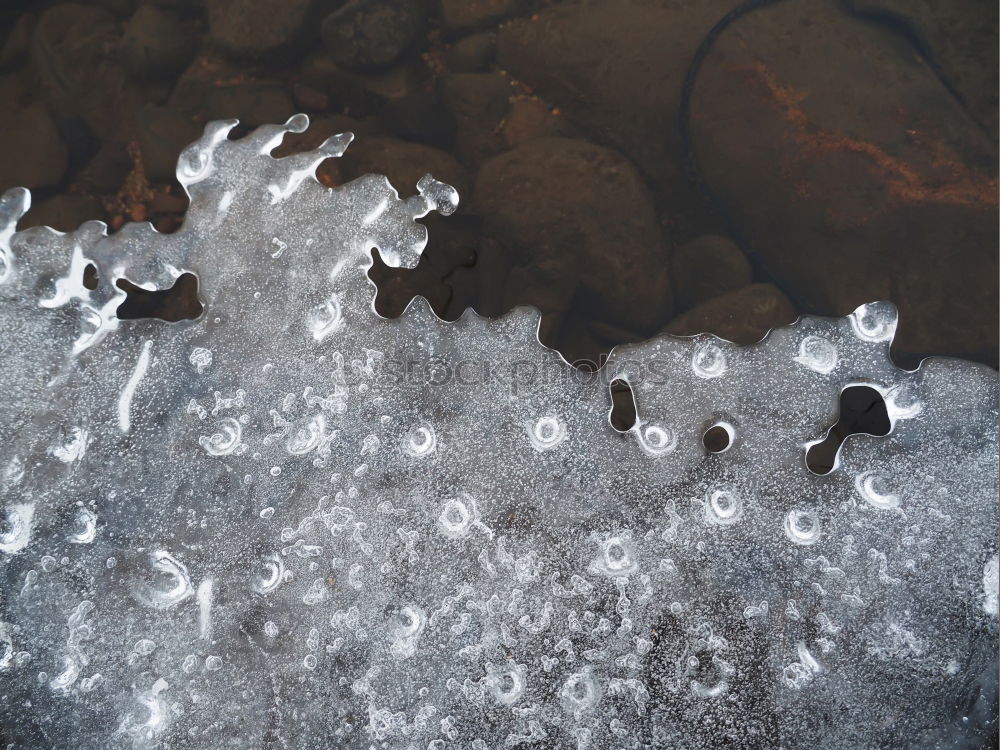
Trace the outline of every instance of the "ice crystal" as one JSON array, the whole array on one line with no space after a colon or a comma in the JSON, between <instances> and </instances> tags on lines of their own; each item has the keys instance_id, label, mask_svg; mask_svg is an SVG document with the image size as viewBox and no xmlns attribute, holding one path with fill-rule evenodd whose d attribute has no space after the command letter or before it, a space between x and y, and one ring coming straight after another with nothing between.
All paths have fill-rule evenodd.
<instances>
[{"instance_id":1,"label":"ice crystal","mask_svg":"<svg viewBox=\"0 0 1000 750\"><path fill-rule=\"evenodd\" d=\"M346 149L350 135L335 136L315 151L275 160L269 155L285 133L308 125L299 117L229 141L234 122L215 123L182 155L177 174L192 200L183 228L171 236L136 223L109 237L99 221L65 235L43 227L14 232L28 204L27 191L8 191L0 207L0 480L3 490L0 698L4 739L17 747L344 748L927 747L974 745L995 718L997 603L997 425L995 372L971 363L933 358L911 373L894 368L887 354L897 320L890 304L867 304L842 321L806 318L745 349L709 336L657 339L615 351L600 378L577 373L537 341L538 312L521 308L493 321L468 313L454 324L440 321L420 298L397 320L372 312L371 248L391 265L414 266L427 238L419 217L456 208L456 191L428 176L405 201L378 175L329 190L313 178L317 163ZM852 437L827 476L811 474L804 453L835 423L841 389L863 383L882 393L893 428L887 437ZM119 320L123 279L144 289L167 289L185 272L197 276L204 313L194 321ZM608 384L617 378L631 385L639 417L626 434L610 427ZM726 451L708 453L701 435L722 424L731 440ZM82 284L88 264L97 268L97 288Z\"/></svg>"}]
</instances>

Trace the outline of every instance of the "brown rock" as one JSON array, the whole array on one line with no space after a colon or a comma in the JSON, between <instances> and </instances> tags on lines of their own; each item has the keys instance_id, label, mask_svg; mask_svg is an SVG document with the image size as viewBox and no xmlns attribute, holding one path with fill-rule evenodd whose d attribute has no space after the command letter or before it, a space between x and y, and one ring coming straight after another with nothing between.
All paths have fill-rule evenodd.
<instances>
[{"instance_id":1,"label":"brown rock","mask_svg":"<svg viewBox=\"0 0 1000 750\"><path fill-rule=\"evenodd\" d=\"M741 345L748 345L759 341L770 329L792 323L798 318L795 308L785 295L771 283L758 283L727 293L704 302L671 322L665 329L669 334L686 336L701 333L709 333Z\"/></svg>"},{"instance_id":2,"label":"brown rock","mask_svg":"<svg viewBox=\"0 0 1000 750\"><path fill-rule=\"evenodd\" d=\"M8 146L0 164L0 193L12 187L25 187L32 189L54 186L61 182L67 168L68 150L61 138L52 117L43 105L37 104L24 108L0 109L0 129Z\"/></svg>"},{"instance_id":3,"label":"brown rock","mask_svg":"<svg viewBox=\"0 0 1000 750\"><path fill-rule=\"evenodd\" d=\"M27 106L38 98L32 95L37 86L29 69L22 69L11 73L0 75L0 101L4 102L7 107Z\"/></svg>"},{"instance_id":4,"label":"brown rock","mask_svg":"<svg viewBox=\"0 0 1000 750\"><path fill-rule=\"evenodd\" d=\"M676 203L678 191L673 186L684 184L676 157L679 147L676 124L683 79L695 49L712 25L735 5L731 0L683 0L667 4L623 2L616 0L561 3L538 12L537 19L518 19L502 26L497 35L497 64L548 102L560 108L595 141L611 144L628 156L661 186L669 186Z\"/></svg>"},{"instance_id":5,"label":"brown rock","mask_svg":"<svg viewBox=\"0 0 1000 750\"><path fill-rule=\"evenodd\" d=\"M205 107L211 92L217 86L230 84L240 80L243 74L238 64L232 62L218 53L210 50L201 54L194 59L176 83L169 99L169 106L173 109L201 122L205 121Z\"/></svg>"},{"instance_id":6,"label":"brown rock","mask_svg":"<svg viewBox=\"0 0 1000 750\"><path fill-rule=\"evenodd\" d=\"M441 12L442 19L448 28L455 29L477 28L491 25L517 14L523 10L524 4L523 0L440 0Z\"/></svg>"},{"instance_id":7,"label":"brown rock","mask_svg":"<svg viewBox=\"0 0 1000 750\"><path fill-rule=\"evenodd\" d=\"M400 194L404 196L415 194L418 180L428 173L456 188L463 200L468 198L469 180L464 167L448 153L432 147L385 137L370 137L360 139L351 145L339 161L342 178L346 181L371 173L385 175Z\"/></svg>"},{"instance_id":8,"label":"brown rock","mask_svg":"<svg viewBox=\"0 0 1000 750\"><path fill-rule=\"evenodd\" d=\"M967 114L937 76L900 36L876 24L844 15L836 2L806 0L764 7L742 18L718 39L697 79L692 104L694 143L703 175L748 246L754 249L763 266L804 312L843 316L867 301L890 300L901 309L895 351L912 354L948 354L997 361L998 241L996 145Z\"/></svg>"},{"instance_id":9,"label":"brown rock","mask_svg":"<svg viewBox=\"0 0 1000 750\"><path fill-rule=\"evenodd\" d=\"M680 309L686 310L719 295L739 289L751 283L752 273L750 262L741 250L729 239L715 235L705 235L684 244L675 250L671 258L671 271L675 298Z\"/></svg>"},{"instance_id":10,"label":"brown rock","mask_svg":"<svg viewBox=\"0 0 1000 750\"><path fill-rule=\"evenodd\" d=\"M481 72L487 70L495 57L496 47L496 38L494 33L477 33L457 41L447 50L446 59L448 69L452 72Z\"/></svg>"},{"instance_id":11,"label":"brown rock","mask_svg":"<svg viewBox=\"0 0 1000 750\"><path fill-rule=\"evenodd\" d=\"M105 212L99 201L89 196L70 194L61 194L53 197L33 207L18 224L18 230L34 226L47 226L62 232L73 232L82 224L91 220L100 220L105 218Z\"/></svg>"},{"instance_id":12,"label":"brown rock","mask_svg":"<svg viewBox=\"0 0 1000 750\"><path fill-rule=\"evenodd\" d=\"M177 160L181 151L200 136L201 130L187 117L169 108L163 107L145 107L137 115L137 138L142 157L145 174L151 181L171 182L175 179Z\"/></svg>"},{"instance_id":13,"label":"brown rock","mask_svg":"<svg viewBox=\"0 0 1000 750\"><path fill-rule=\"evenodd\" d=\"M96 192L103 193L116 193L122 186L134 166L128 153L126 145L115 141L105 141L97 152L87 164L79 176L79 182Z\"/></svg>"},{"instance_id":14,"label":"brown rock","mask_svg":"<svg viewBox=\"0 0 1000 750\"><path fill-rule=\"evenodd\" d=\"M36 22L35 16L30 13L22 13L11 27L0 47L0 70L6 70L20 65L27 56L31 38Z\"/></svg>"},{"instance_id":15,"label":"brown rock","mask_svg":"<svg viewBox=\"0 0 1000 750\"><path fill-rule=\"evenodd\" d=\"M156 80L169 79L182 71L190 62L196 51L198 39L191 25L182 24L176 15L155 5L142 5L133 15L126 25L119 49L119 55L127 70L134 78Z\"/></svg>"},{"instance_id":16,"label":"brown rock","mask_svg":"<svg viewBox=\"0 0 1000 750\"><path fill-rule=\"evenodd\" d=\"M277 83L264 81L256 81L226 86L212 87L207 93L205 103L205 115L208 120L235 118L240 120L241 126L254 127L264 124L281 123L297 112L290 94L285 87Z\"/></svg>"},{"instance_id":17,"label":"brown rock","mask_svg":"<svg viewBox=\"0 0 1000 750\"><path fill-rule=\"evenodd\" d=\"M331 103L329 94L304 84L299 83L292 86L292 92L295 103L298 108L306 112L318 112L328 110Z\"/></svg>"},{"instance_id":18,"label":"brown rock","mask_svg":"<svg viewBox=\"0 0 1000 750\"><path fill-rule=\"evenodd\" d=\"M998 4L979 0L850 0L846 3L857 12L880 19L889 16L913 29L926 43L933 62L950 87L954 89L963 101L971 115L988 128L995 141L998 129L998 23Z\"/></svg>"},{"instance_id":19,"label":"brown rock","mask_svg":"<svg viewBox=\"0 0 1000 750\"><path fill-rule=\"evenodd\" d=\"M575 281L579 287L574 302L593 319L609 321L637 331L654 331L672 311L672 298L667 269L668 263L659 225L648 193L635 167L618 153L582 140L540 137L485 163L476 177L473 211L487 219L486 235L497 238L509 251L516 265L535 266L551 277Z\"/></svg>"},{"instance_id":20,"label":"brown rock","mask_svg":"<svg viewBox=\"0 0 1000 750\"><path fill-rule=\"evenodd\" d=\"M382 69L391 65L398 60L423 29L424 14L422 4L419 0L351 0L347 4L327 16L322 22L321 33L324 46L338 64L353 71L364 72Z\"/></svg>"},{"instance_id":21,"label":"brown rock","mask_svg":"<svg viewBox=\"0 0 1000 750\"><path fill-rule=\"evenodd\" d=\"M539 332L540 340L547 346L559 348L561 334L575 297L578 284L574 277L554 275L536 266L518 266L511 269L506 279L503 298L503 310L510 310L522 305L529 305L535 307L542 312L543 316Z\"/></svg>"},{"instance_id":22,"label":"brown rock","mask_svg":"<svg viewBox=\"0 0 1000 750\"><path fill-rule=\"evenodd\" d=\"M316 51L304 60L301 69L301 82L330 96L330 107L343 113L358 117L377 113L385 103L385 95L377 90L378 83L372 84L378 77L358 75L341 67L324 51ZM389 70L388 75L390 81L395 72Z\"/></svg>"},{"instance_id":23,"label":"brown rock","mask_svg":"<svg viewBox=\"0 0 1000 750\"><path fill-rule=\"evenodd\" d=\"M457 151L461 159L471 165L477 165L504 149L505 143L499 131L503 120L509 112L511 89L507 79L496 73L452 73L439 76L437 83L439 96L455 121L457 129Z\"/></svg>"},{"instance_id":24,"label":"brown rock","mask_svg":"<svg viewBox=\"0 0 1000 750\"><path fill-rule=\"evenodd\" d=\"M510 110L504 121L502 128L502 134L507 147L513 148L535 138L548 137L571 137L577 135L573 127L564 116L553 112L549 106L537 99L515 99L511 104Z\"/></svg>"},{"instance_id":25,"label":"brown rock","mask_svg":"<svg viewBox=\"0 0 1000 750\"><path fill-rule=\"evenodd\" d=\"M379 113L379 118L386 129L394 135L404 139L423 143L447 150L454 145L456 125L451 115L444 107L439 97L433 92L411 94L388 101Z\"/></svg>"},{"instance_id":26,"label":"brown rock","mask_svg":"<svg viewBox=\"0 0 1000 750\"><path fill-rule=\"evenodd\" d=\"M296 48L304 49L308 40L317 35L317 26L324 13L328 13L339 4L334 0L206 0L206 9L212 41L228 54L238 58L260 58L294 52Z\"/></svg>"},{"instance_id":27,"label":"brown rock","mask_svg":"<svg viewBox=\"0 0 1000 750\"><path fill-rule=\"evenodd\" d=\"M100 8L70 3L51 6L41 16L32 38L30 53L31 65L38 79L43 97L55 113L82 118L94 133L100 133L102 138L115 138L124 141L126 135L134 130L133 115L143 96L127 75L116 54L121 38L121 31L114 17Z\"/></svg>"}]
</instances>

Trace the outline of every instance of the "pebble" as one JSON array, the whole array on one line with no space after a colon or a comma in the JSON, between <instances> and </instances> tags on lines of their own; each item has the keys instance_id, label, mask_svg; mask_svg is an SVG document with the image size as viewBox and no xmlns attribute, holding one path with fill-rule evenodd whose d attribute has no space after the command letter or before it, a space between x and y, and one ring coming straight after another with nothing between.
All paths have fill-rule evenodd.
<instances>
[{"instance_id":1,"label":"pebble","mask_svg":"<svg viewBox=\"0 0 1000 750\"><path fill-rule=\"evenodd\" d=\"M465 37L453 43L446 53L446 61L448 68L451 72L481 72L487 70L494 59L496 52L496 34L483 32Z\"/></svg>"},{"instance_id":2,"label":"pebble","mask_svg":"<svg viewBox=\"0 0 1000 750\"><path fill-rule=\"evenodd\" d=\"M319 20L318 14L331 3L312 0L206 0L205 9L209 24L210 37L217 47L230 56L237 59L256 59L294 53L297 47L302 48Z\"/></svg>"},{"instance_id":3,"label":"pebble","mask_svg":"<svg viewBox=\"0 0 1000 750\"><path fill-rule=\"evenodd\" d=\"M444 25L450 29L480 28L491 25L517 14L524 8L525 3L521 0L440 0L441 14Z\"/></svg>"},{"instance_id":4,"label":"pebble","mask_svg":"<svg viewBox=\"0 0 1000 750\"><path fill-rule=\"evenodd\" d=\"M334 61L348 69L361 72L383 69L395 62L423 30L423 12L418 0L353 0L323 19L321 30L322 41Z\"/></svg>"},{"instance_id":5,"label":"pebble","mask_svg":"<svg viewBox=\"0 0 1000 750\"><path fill-rule=\"evenodd\" d=\"M178 19L174 14L155 5L142 5L135 13L126 25L119 50L120 59L131 76L141 79L161 80L170 78L178 74L189 64L195 53L197 38Z\"/></svg>"}]
</instances>

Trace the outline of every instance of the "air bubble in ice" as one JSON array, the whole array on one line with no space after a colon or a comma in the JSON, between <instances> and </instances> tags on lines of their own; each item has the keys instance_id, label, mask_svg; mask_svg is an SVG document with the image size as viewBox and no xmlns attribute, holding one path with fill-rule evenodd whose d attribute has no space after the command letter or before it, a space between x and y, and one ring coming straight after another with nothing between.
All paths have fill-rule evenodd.
<instances>
[{"instance_id":1,"label":"air bubble in ice","mask_svg":"<svg viewBox=\"0 0 1000 750\"><path fill-rule=\"evenodd\" d=\"M856 490L861 497L872 506L881 510L886 510L898 508L902 502L899 494L888 490L885 479L878 473L874 471L864 471L856 477L854 483Z\"/></svg>"},{"instance_id":2,"label":"air bubble in ice","mask_svg":"<svg viewBox=\"0 0 1000 750\"><path fill-rule=\"evenodd\" d=\"M202 347L195 347L191 352L189 356L189 361L199 375L203 373L207 368L211 366L213 359L213 355L210 349Z\"/></svg>"},{"instance_id":3,"label":"air bubble in ice","mask_svg":"<svg viewBox=\"0 0 1000 750\"><path fill-rule=\"evenodd\" d=\"M706 342L698 345L692 356L691 367L696 377L708 379L720 377L727 371L727 358L719 345L711 342Z\"/></svg>"},{"instance_id":4,"label":"air bubble in ice","mask_svg":"<svg viewBox=\"0 0 1000 750\"><path fill-rule=\"evenodd\" d=\"M417 458L428 456L435 452L437 444L437 439L435 431L432 425L425 423L414 426L406 435L403 440L403 450L409 455Z\"/></svg>"},{"instance_id":5,"label":"air bubble in ice","mask_svg":"<svg viewBox=\"0 0 1000 750\"><path fill-rule=\"evenodd\" d=\"M526 430L531 444L536 451L543 452L559 446L568 437L568 431L564 422L554 415L547 415L525 423Z\"/></svg>"},{"instance_id":6,"label":"air bubble in ice","mask_svg":"<svg viewBox=\"0 0 1000 750\"><path fill-rule=\"evenodd\" d=\"M165 550L159 549L148 553L145 565L139 564L143 568L133 580L130 587L131 593L139 602L155 609L166 609L176 605L194 594L186 566Z\"/></svg>"},{"instance_id":7,"label":"air bubble in ice","mask_svg":"<svg viewBox=\"0 0 1000 750\"><path fill-rule=\"evenodd\" d=\"M706 491L704 498L704 508L705 518L710 524L723 526L735 524L742 516L744 509L744 502L742 497L736 489L728 486L713 487Z\"/></svg>"},{"instance_id":8,"label":"air bubble in ice","mask_svg":"<svg viewBox=\"0 0 1000 750\"><path fill-rule=\"evenodd\" d=\"M799 346L799 354L794 358L796 362L809 369L821 374L829 374L836 368L838 361L838 355L836 347L832 342L822 336L810 335L803 338Z\"/></svg>"},{"instance_id":9,"label":"air bubble in ice","mask_svg":"<svg viewBox=\"0 0 1000 750\"><path fill-rule=\"evenodd\" d=\"M815 544L820 539L821 525L818 515L814 511L797 510L793 509L787 512L784 523L784 531L789 540L798 545L806 546Z\"/></svg>"},{"instance_id":10,"label":"air bubble in ice","mask_svg":"<svg viewBox=\"0 0 1000 750\"><path fill-rule=\"evenodd\" d=\"M197 440L205 452L212 456L225 456L235 452L241 447L242 427L237 419L230 417L221 419L217 426L218 431L209 436L202 436Z\"/></svg>"}]
</instances>

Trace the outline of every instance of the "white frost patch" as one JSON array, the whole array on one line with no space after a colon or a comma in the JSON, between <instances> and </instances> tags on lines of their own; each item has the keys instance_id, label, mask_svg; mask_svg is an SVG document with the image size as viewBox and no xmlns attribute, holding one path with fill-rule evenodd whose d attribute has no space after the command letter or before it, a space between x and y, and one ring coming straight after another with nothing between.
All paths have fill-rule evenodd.
<instances>
[{"instance_id":1,"label":"white frost patch","mask_svg":"<svg viewBox=\"0 0 1000 750\"><path fill-rule=\"evenodd\" d=\"M982 604L983 608L986 612L994 617L998 617L998 589L1000 589L1000 560L996 554L984 565L983 578L983 600Z\"/></svg>"},{"instance_id":2,"label":"white frost patch","mask_svg":"<svg viewBox=\"0 0 1000 750\"><path fill-rule=\"evenodd\" d=\"M208 639L211 633L212 619L211 613L213 593L213 581L210 577L200 583L198 587L196 597L199 607L199 631L201 639Z\"/></svg>"},{"instance_id":3,"label":"white frost patch","mask_svg":"<svg viewBox=\"0 0 1000 750\"><path fill-rule=\"evenodd\" d=\"M189 574L185 565L164 550L154 550L148 554L148 570L143 571L132 583L131 589L134 597L141 603L152 608L161 610L170 608L190 597L193 592Z\"/></svg>"},{"instance_id":4,"label":"white frost patch","mask_svg":"<svg viewBox=\"0 0 1000 750\"><path fill-rule=\"evenodd\" d=\"M86 451L88 440L88 431L79 427L74 427L71 431L71 438L65 445L56 445L49 448L49 453L64 463L72 463L83 458Z\"/></svg>"},{"instance_id":5,"label":"white frost patch","mask_svg":"<svg viewBox=\"0 0 1000 750\"><path fill-rule=\"evenodd\" d=\"M119 429L124 433L128 433L130 428L130 408L137 386L145 375L149 365L152 341L147 339L144 343L135 367L120 395L118 405L118 419Z\"/></svg>"},{"instance_id":6,"label":"white frost patch","mask_svg":"<svg viewBox=\"0 0 1000 750\"><path fill-rule=\"evenodd\" d=\"M66 276L55 280L54 284L55 290L50 298L39 300L39 306L45 308L56 308L62 306L75 299L89 300L91 292L83 284L85 270L90 261L84 257L80 245L74 245L69 270Z\"/></svg>"},{"instance_id":7,"label":"white frost patch","mask_svg":"<svg viewBox=\"0 0 1000 750\"><path fill-rule=\"evenodd\" d=\"M362 219L362 224L366 226L375 222L384 214L388 207L388 200L386 199L379 203L374 210L373 210Z\"/></svg>"},{"instance_id":8,"label":"white frost patch","mask_svg":"<svg viewBox=\"0 0 1000 750\"><path fill-rule=\"evenodd\" d=\"M14 554L26 547L30 540L35 507L34 503L20 503L9 506L5 514L3 527L0 531L0 550L8 554Z\"/></svg>"}]
</instances>

